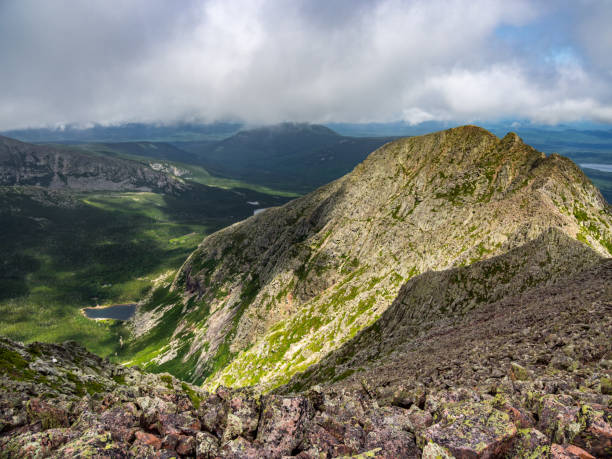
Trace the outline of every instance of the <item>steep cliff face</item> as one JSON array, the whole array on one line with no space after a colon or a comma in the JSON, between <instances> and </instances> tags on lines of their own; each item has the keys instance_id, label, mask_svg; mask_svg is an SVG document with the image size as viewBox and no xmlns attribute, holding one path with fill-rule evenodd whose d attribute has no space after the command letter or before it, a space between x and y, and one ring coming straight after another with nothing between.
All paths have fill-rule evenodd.
<instances>
[{"instance_id":1,"label":"steep cliff face","mask_svg":"<svg viewBox=\"0 0 612 459\"><path fill-rule=\"evenodd\" d=\"M144 363L156 370L172 370L193 381L207 380L208 385L242 386L258 383L266 389L285 383L297 372L304 371L378 319L391 305L405 282L423 273L463 266L504 253L538 238L551 227L590 246L599 256L609 256L612 249L612 220L602 196L571 161L556 155L547 157L522 142L514 133L499 139L481 128L467 126L429 135L391 142L374 152L350 174L280 208L271 209L207 237L185 263L170 286L155 292L143 305L133 322L134 338L125 352L133 362Z\"/></svg>"},{"instance_id":2,"label":"steep cliff face","mask_svg":"<svg viewBox=\"0 0 612 459\"><path fill-rule=\"evenodd\" d=\"M55 147L29 144L0 136L0 186L31 185L59 189L65 188L80 191L130 190L141 191L157 191L171 193L187 187L180 179L153 169L137 162L113 158L92 155Z\"/></svg>"}]
</instances>

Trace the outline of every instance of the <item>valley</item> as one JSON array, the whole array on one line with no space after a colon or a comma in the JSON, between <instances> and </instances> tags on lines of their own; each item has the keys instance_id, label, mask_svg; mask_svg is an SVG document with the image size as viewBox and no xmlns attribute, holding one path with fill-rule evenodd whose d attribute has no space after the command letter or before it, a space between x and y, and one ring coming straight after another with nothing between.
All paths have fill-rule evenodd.
<instances>
[{"instance_id":1,"label":"valley","mask_svg":"<svg viewBox=\"0 0 612 459\"><path fill-rule=\"evenodd\" d=\"M78 312L86 305L139 301L160 277L170 275L197 246L203 237L225 226L252 215L253 207L246 202L258 200L268 206L275 206L287 201L286 193L272 194L242 187L234 180L229 187L209 186L149 168L147 164L140 161L89 154L79 150L50 146L30 146L5 139L0 154L4 176L9 178L0 189L0 251L3 255L0 266L0 333L20 340L63 341L69 339L77 340L100 355L111 356L118 350L122 326L112 321L91 321ZM65 162L61 169L54 169L55 160L45 163L51 156ZM132 181L134 176L146 178L142 185ZM151 187L150 191L133 190L142 186ZM121 168L127 166L117 175L112 168ZM20 164L19 169L11 164Z\"/></svg>"}]
</instances>

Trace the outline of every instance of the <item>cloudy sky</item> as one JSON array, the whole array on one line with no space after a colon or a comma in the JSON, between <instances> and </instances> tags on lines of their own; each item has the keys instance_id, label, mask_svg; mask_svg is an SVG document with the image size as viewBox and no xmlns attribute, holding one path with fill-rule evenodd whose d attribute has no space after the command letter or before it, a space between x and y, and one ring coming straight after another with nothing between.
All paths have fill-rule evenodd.
<instances>
[{"instance_id":1,"label":"cloudy sky","mask_svg":"<svg viewBox=\"0 0 612 459\"><path fill-rule=\"evenodd\" d=\"M284 121L346 122L451 120L456 121L522 119L551 124L581 120L612 123L612 1L602 0L363 0L0 0L0 130L67 124L197 121L233 120L256 124Z\"/></svg>"}]
</instances>

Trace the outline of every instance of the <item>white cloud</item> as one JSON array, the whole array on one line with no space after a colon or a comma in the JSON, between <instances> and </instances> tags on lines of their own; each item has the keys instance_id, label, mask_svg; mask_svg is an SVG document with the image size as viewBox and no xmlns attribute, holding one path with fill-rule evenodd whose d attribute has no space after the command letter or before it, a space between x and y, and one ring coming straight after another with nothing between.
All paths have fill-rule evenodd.
<instances>
[{"instance_id":1,"label":"white cloud","mask_svg":"<svg viewBox=\"0 0 612 459\"><path fill-rule=\"evenodd\" d=\"M404 119L413 124L433 119L467 120L515 117L551 122L588 118L612 122L610 78L601 49L584 24L611 18L607 8L600 8L599 17L583 15L566 34L571 45L538 57L500 39L495 32L500 26L523 27L557 12L546 2L519 0L508 2L485 0L401 0L314 2L310 0L216 0L175 2L159 0L122 2L118 0L37 2L30 0L12 0L0 3L0 55L4 61L0 77L0 129L49 124L130 121L170 122L181 120L237 119L253 123L269 123L287 120L306 121L384 121Z\"/></svg>"}]
</instances>

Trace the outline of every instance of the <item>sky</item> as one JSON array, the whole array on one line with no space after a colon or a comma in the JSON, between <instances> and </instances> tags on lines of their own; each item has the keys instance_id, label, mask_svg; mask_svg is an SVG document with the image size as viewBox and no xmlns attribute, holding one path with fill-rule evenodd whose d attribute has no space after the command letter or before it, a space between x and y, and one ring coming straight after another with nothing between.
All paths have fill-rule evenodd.
<instances>
[{"instance_id":1,"label":"sky","mask_svg":"<svg viewBox=\"0 0 612 459\"><path fill-rule=\"evenodd\" d=\"M612 123L612 0L237 0L0 0L0 130L27 128L138 122L155 123L237 121L252 124L268 124L286 121L309 122L378 122L401 121L411 124L434 120L467 122L518 119L550 125L579 121Z\"/></svg>"}]
</instances>

